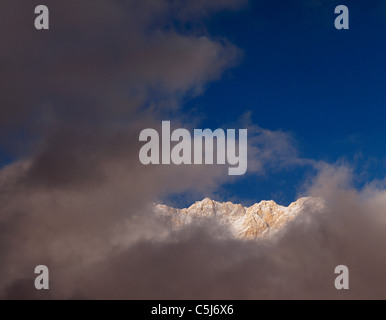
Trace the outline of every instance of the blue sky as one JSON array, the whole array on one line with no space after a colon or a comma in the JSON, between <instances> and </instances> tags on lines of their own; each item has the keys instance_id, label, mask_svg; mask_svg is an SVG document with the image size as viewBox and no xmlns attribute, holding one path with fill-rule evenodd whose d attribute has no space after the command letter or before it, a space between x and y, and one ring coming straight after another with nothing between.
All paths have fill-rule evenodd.
<instances>
[{"instance_id":1,"label":"blue sky","mask_svg":"<svg viewBox=\"0 0 386 320\"><path fill-rule=\"evenodd\" d=\"M356 183L360 186L374 179L384 179L386 156L385 151L386 83L386 43L385 39L386 23L384 7L381 2L363 3L346 2L350 15L350 30L336 30L334 26L334 8L342 2L328 1L322 5L308 6L298 1L277 1L269 3L265 2L251 2L241 10L217 14L208 21L208 30L211 35L226 38L243 51L243 59L236 67L226 72L219 81L211 83L203 95L188 102L184 108L196 108L204 115L203 125L214 128L241 116L243 112L251 111L253 122L264 128L289 132L295 139L301 157L329 162L344 161L353 167L358 177ZM247 175L235 183L227 185L222 192L224 197L233 197L237 199L272 199L287 205L296 198L305 179L314 173L311 168L303 167L271 172L263 176Z\"/></svg>"}]
</instances>

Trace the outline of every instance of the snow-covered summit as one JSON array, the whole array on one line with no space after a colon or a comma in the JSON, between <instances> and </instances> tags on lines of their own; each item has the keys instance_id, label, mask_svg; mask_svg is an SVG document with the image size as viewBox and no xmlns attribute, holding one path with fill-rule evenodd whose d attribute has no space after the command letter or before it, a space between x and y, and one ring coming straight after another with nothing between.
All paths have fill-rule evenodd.
<instances>
[{"instance_id":1,"label":"snow-covered summit","mask_svg":"<svg viewBox=\"0 0 386 320\"><path fill-rule=\"evenodd\" d=\"M220 223L228 224L236 237L252 239L267 236L279 230L286 224L294 219L306 209L319 210L325 207L324 199L313 197L303 197L292 203L287 207L276 204L274 201L262 201L249 207L245 207L240 204L235 204L231 202L218 202L208 198L196 202L187 208L179 209L174 208L164 205L155 205L155 212L169 221L172 226L177 228L191 223L199 219L207 217L216 217Z\"/></svg>"}]
</instances>

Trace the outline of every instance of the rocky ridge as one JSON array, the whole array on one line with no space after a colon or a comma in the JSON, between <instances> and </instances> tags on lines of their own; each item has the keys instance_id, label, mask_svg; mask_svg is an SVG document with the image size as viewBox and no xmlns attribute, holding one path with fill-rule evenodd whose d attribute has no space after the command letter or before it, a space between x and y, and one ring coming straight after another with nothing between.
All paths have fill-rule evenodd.
<instances>
[{"instance_id":1,"label":"rocky ridge","mask_svg":"<svg viewBox=\"0 0 386 320\"><path fill-rule=\"evenodd\" d=\"M179 209L159 204L155 206L155 212L169 222L173 228L178 228L187 225L195 221L206 218L217 218L220 223L227 224L235 237L239 238L254 239L269 236L283 228L286 224L294 219L307 209L316 210L324 209L325 205L323 199L314 197L303 197L292 203L287 207L279 205L273 201L262 201L249 207L245 207L240 204L235 204L231 202L219 202L206 198L201 201L196 202L187 208Z\"/></svg>"}]
</instances>

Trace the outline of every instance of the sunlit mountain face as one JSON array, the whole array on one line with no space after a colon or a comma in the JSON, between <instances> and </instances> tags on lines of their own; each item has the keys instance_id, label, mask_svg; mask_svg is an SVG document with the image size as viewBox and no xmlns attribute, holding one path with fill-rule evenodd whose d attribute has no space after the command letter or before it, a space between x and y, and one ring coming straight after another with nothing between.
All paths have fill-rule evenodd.
<instances>
[{"instance_id":1,"label":"sunlit mountain face","mask_svg":"<svg viewBox=\"0 0 386 320\"><path fill-rule=\"evenodd\" d=\"M205 223L205 219L212 218L216 219L216 223L222 224L228 226L233 236L237 238L252 239L257 239L267 237L274 234L284 228L286 224L293 220L304 211L317 211L325 208L325 202L322 198L305 197L297 200L286 207L277 204L273 201L262 201L249 207L245 207L240 204L235 204L231 202L225 202L221 203L207 198L201 201L195 203L188 208L180 209L173 208L165 205L155 205L155 213L168 221L173 228L180 228L193 223Z\"/></svg>"}]
</instances>

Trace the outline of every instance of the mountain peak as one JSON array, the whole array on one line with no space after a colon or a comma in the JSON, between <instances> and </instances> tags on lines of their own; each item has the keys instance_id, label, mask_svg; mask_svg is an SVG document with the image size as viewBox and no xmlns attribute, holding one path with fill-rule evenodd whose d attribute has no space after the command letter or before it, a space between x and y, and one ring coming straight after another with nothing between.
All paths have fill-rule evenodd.
<instances>
[{"instance_id":1,"label":"mountain peak","mask_svg":"<svg viewBox=\"0 0 386 320\"><path fill-rule=\"evenodd\" d=\"M240 204L235 204L231 202L218 202L208 198L196 202L187 208L179 209L174 208L164 205L155 205L155 212L166 219L173 227L178 228L195 222L203 218L216 217L221 224L227 224L230 228L235 237L242 238L253 239L267 236L280 230L289 222L293 220L306 209L319 210L325 207L324 199L312 197L303 197L292 203L287 207L279 205L274 200L264 200L249 207L245 207Z\"/></svg>"}]
</instances>

